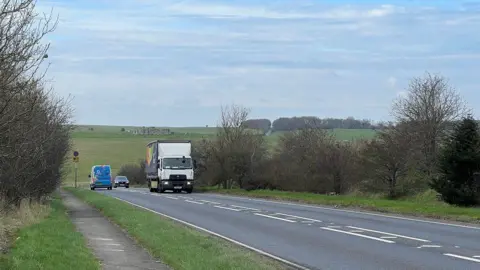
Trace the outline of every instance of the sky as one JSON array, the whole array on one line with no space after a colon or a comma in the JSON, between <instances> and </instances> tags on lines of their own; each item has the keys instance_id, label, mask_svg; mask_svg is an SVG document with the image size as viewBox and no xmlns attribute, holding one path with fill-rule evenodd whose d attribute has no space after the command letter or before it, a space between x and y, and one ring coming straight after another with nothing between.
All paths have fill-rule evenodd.
<instances>
[{"instance_id":1,"label":"sky","mask_svg":"<svg viewBox=\"0 0 480 270\"><path fill-rule=\"evenodd\" d=\"M427 71L444 75L463 97L476 115L480 110L480 83L477 79L480 69L480 1L415 1L279 0L198 0L188 1L148 0L40 0L37 7L40 12L52 12L60 17L56 31L46 37L45 42L50 42L48 78L59 96L71 96L75 111L74 120L79 124L154 126L196 126L215 125L218 121L222 105L238 104L249 109L251 118L275 118L294 116L349 117L379 121L391 120L390 108L393 100L404 93L411 78L421 76Z\"/></svg>"}]
</instances>

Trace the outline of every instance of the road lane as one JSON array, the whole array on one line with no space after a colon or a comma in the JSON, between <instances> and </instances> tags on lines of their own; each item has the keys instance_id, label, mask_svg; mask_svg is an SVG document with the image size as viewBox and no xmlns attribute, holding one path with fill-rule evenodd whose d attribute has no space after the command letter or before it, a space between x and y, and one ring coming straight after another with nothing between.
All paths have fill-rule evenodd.
<instances>
[{"instance_id":1,"label":"road lane","mask_svg":"<svg viewBox=\"0 0 480 270\"><path fill-rule=\"evenodd\" d=\"M249 199L211 194L162 194L150 193L143 189L124 189L112 191L99 191L104 193L193 224L285 259L305 266L310 269L480 269L480 260L474 256L480 256L480 230L403 220L307 207L300 205L288 205Z\"/></svg>"}]
</instances>

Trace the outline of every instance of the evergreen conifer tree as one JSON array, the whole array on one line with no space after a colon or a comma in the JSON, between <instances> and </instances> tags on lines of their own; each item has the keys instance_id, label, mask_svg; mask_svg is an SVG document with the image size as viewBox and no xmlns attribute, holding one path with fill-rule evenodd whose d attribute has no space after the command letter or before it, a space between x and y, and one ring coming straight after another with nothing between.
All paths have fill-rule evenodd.
<instances>
[{"instance_id":1,"label":"evergreen conifer tree","mask_svg":"<svg viewBox=\"0 0 480 270\"><path fill-rule=\"evenodd\" d=\"M441 153L439 163L439 176L431 182L430 186L442 195L442 199L447 203L460 206L472 206L480 203L480 194L479 183L476 184L475 173L480 172L480 136L477 123L470 114L456 126L453 133L446 142Z\"/></svg>"}]
</instances>

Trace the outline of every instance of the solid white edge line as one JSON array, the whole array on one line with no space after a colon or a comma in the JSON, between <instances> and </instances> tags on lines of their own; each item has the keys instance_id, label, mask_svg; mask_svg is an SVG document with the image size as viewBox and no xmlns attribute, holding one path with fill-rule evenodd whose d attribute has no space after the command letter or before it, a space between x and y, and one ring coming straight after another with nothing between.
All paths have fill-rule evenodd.
<instances>
[{"instance_id":1,"label":"solid white edge line","mask_svg":"<svg viewBox=\"0 0 480 270\"><path fill-rule=\"evenodd\" d=\"M361 230L365 231L378 233L383 235L387 235L394 236L407 239L414 240L422 242L431 242L431 241L423 239L416 238L402 235L390 233L374 230L368 229L352 226L346 226L353 229Z\"/></svg>"},{"instance_id":2,"label":"solid white edge line","mask_svg":"<svg viewBox=\"0 0 480 270\"><path fill-rule=\"evenodd\" d=\"M249 197L243 196L236 196L210 193L208 194L220 197L245 199L255 201L271 203L278 204L290 205L302 207L311 208L322 209L331 211L351 213L366 215L376 216L395 219L427 223L440 225L457 227L471 229L480 230L480 226L473 226L458 224L441 222L426 220L404 217L396 216L369 212L363 211L359 211L343 209L339 209L331 207L326 207L304 204L292 203L288 202L284 202L272 200L267 200L257 199Z\"/></svg>"},{"instance_id":3,"label":"solid white edge line","mask_svg":"<svg viewBox=\"0 0 480 270\"><path fill-rule=\"evenodd\" d=\"M301 270L310 270L310 269L279 257L264 251L245 244L233 239L214 232L185 221L181 220L165 214L156 211L125 200L111 196L116 199L137 207L145 210L159 215L170 219L180 223L204 232L215 236L243 247L273 259L291 266L297 268Z\"/></svg>"},{"instance_id":4,"label":"solid white edge line","mask_svg":"<svg viewBox=\"0 0 480 270\"><path fill-rule=\"evenodd\" d=\"M183 201L196 204L200 204L203 205L204 203L193 201L189 200L185 200Z\"/></svg>"},{"instance_id":5,"label":"solid white edge line","mask_svg":"<svg viewBox=\"0 0 480 270\"><path fill-rule=\"evenodd\" d=\"M360 237L365 238L382 242L389 243L396 243L393 241L387 240L379 238L368 236L360 234L350 232L346 231L339 230L327 227L321 227L321 229L337 232L346 234Z\"/></svg>"},{"instance_id":6,"label":"solid white edge line","mask_svg":"<svg viewBox=\"0 0 480 270\"><path fill-rule=\"evenodd\" d=\"M318 222L322 222L324 221L308 218L303 217L287 214L280 213L276 213L274 214L282 215L295 218L307 220L312 221Z\"/></svg>"},{"instance_id":7,"label":"solid white edge line","mask_svg":"<svg viewBox=\"0 0 480 270\"><path fill-rule=\"evenodd\" d=\"M214 207L224 209L233 211L237 211L238 212L242 210L227 207L219 206L215 205Z\"/></svg>"},{"instance_id":8,"label":"solid white edge line","mask_svg":"<svg viewBox=\"0 0 480 270\"><path fill-rule=\"evenodd\" d=\"M296 223L296 221L285 219L280 218L272 216L262 214L256 213L253 214L255 215L265 217L273 219L285 221L287 222Z\"/></svg>"},{"instance_id":9,"label":"solid white edge line","mask_svg":"<svg viewBox=\"0 0 480 270\"><path fill-rule=\"evenodd\" d=\"M480 259L477 259L464 256L448 253L444 253L445 256L449 256L452 257L466 260L474 262L480 263Z\"/></svg>"}]
</instances>

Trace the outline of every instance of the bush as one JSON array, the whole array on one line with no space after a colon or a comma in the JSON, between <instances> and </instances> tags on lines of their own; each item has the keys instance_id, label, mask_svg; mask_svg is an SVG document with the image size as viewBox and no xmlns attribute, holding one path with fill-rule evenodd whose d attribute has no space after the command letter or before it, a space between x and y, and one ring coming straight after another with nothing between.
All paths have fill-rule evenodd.
<instances>
[{"instance_id":1,"label":"bush","mask_svg":"<svg viewBox=\"0 0 480 270\"><path fill-rule=\"evenodd\" d=\"M145 185L147 184L145 171L145 162L144 160L140 160L137 164L123 164L117 174L118 175L126 176L129 180L130 185L131 184L140 185Z\"/></svg>"},{"instance_id":2,"label":"bush","mask_svg":"<svg viewBox=\"0 0 480 270\"><path fill-rule=\"evenodd\" d=\"M444 201L450 204L465 206L470 206L480 204L480 189L474 175L480 171L480 137L477 122L471 116L467 116L456 128L444 148L440 158L439 167L440 176L432 181L431 187L441 194Z\"/></svg>"}]
</instances>

